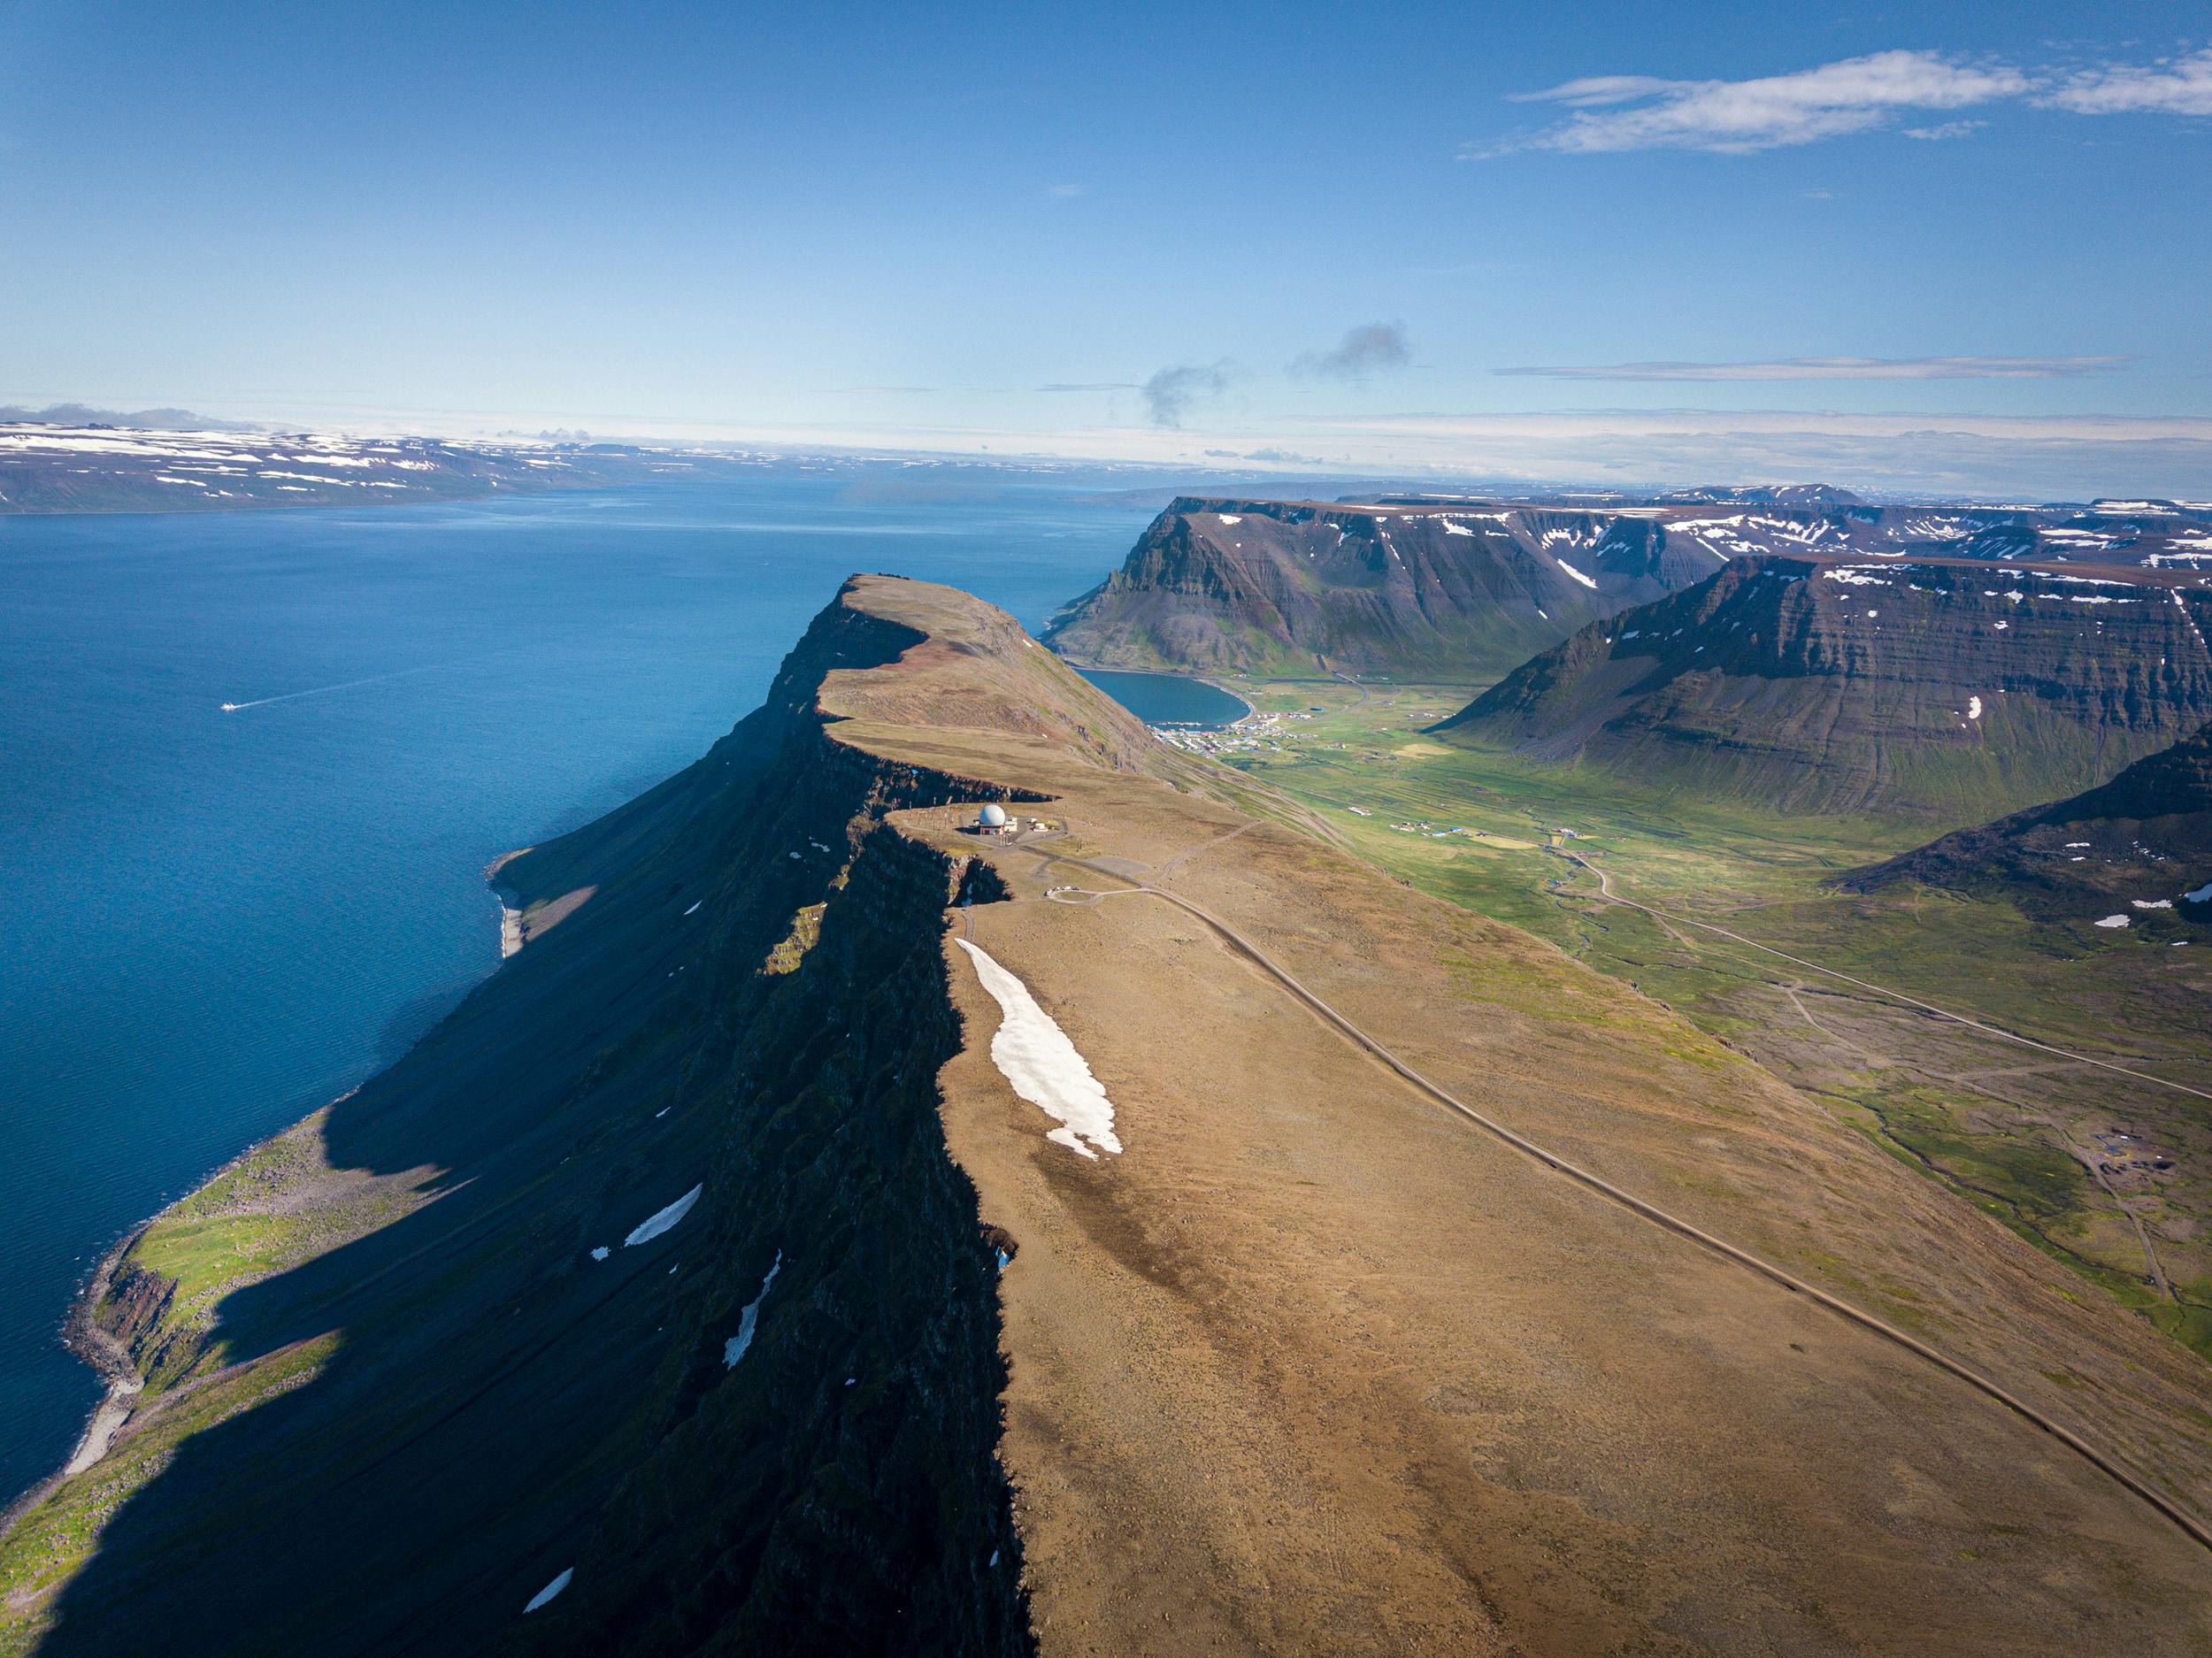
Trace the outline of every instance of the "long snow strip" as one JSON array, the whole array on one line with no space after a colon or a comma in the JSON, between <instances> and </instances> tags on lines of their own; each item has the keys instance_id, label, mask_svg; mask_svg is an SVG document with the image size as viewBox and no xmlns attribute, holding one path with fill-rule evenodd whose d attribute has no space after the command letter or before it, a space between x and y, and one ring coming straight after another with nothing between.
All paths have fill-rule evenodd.
<instances>
[{"instance_id":1,"label":"long snow strip","mask_svg":"<svg viewBox=\"0 0 2212 1658\"><path fill-rule=\"evenodd\" d=\"M739 1329L735 1335L725 1341L725 1368L733 1368L749 1348L756 1332L759 1312L780 1269L783 1253L779 1249L774 1261L764 1278L758 1295L741 1309Z\"/></svg>"},{"instance_id":2,"label":"long snow strip","mask_svg":"<svg viewBox=\"0 0 2212 1658\"><path fill-rule=\"evenodd\" d=\"M538 1610L560 1594L570 1584L573 1576L574 1567L563 1570L527 1602L524 1609L526 1615Z\"/></svg>"},{"instance_id":3,"label":"long snow strip","mask_svg":"<svg viewBox=\"0 0 2212 1658\"><path fill-rule=\"evenodd\" d=\"M625 1238L625 1247L640 1245L664 1234L683 1220L702 1194L703 1186L695 1186L688 1193L642 1222Z\"/></svg>"},{"instance_id":4,"label":"long snow strip","mask_svg":"<svg viewBox=\"0 0 2212 1658\"><path fill-rule=\"evenodd\" d=\"M991 1042L991 1056L1016 1094L1062 1124L1046 1136L1086 1157L1095 1158L1098 1148L1118 1155L1124 1148L1113 1131L1114 1111L1104 1089L1061 1027L1041 1008L1021 980L968 940L955 940L971 956L982 986L999 1002L1003 1018Z\"/></svg>"}]
</instances>

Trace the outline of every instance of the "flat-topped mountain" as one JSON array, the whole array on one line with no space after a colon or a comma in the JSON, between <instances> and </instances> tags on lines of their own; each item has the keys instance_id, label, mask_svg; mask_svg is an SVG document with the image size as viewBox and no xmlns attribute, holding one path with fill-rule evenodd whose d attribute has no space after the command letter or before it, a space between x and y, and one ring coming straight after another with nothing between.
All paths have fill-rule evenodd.
<instances>
[{"instance_id":1,"label":"flat-topped mountain","mask_svg":"<svg viewBox=\"0 0 2212 1658\"><path fill-rule=\"evenodd\" d=\"M1333 672L1476 682L1491 678L1586 622L1680 587L1710 572L1716 556L1688 544L1672 546L1648 524L1612 513L1576 510L1348 506L1320 503L1179 498L1148 528L1119 571L1055 618L1045 641L1070 658L1095 667L1185 669L1312 677Z\"/></svg>"},{"instance_id":2,"label":"flat-topped mountain","mask_svg":"<svg viewBox=\"0 0 2212 1658\"><path fill-rule=\"evenodd\" d=\"M2175 742L2212 716L2212 595L2194 579L2147 571L2076 572L1923 560L1870 563L1763 556L1736 560L1695 587L1596 625L1525 664L1438 729L1446 740L1511 748L1547 762L1588 764L1639 778L1794 812L1880 811L1968 818L2079 789Z\"/></svg>"},{"instance_id":3,"label":"flat-topped mountain","mask_svg":"<svg viewBox=\"0 0 2212 1658\"><path fill-rule=\"evenodd\" d=\"M2188 571L2212 566L2212 511L2145 502L2029 509L1864 505L1821 486L1785 490L1687 491L1658 503L1576 506L1405 495L1378 503L1179 498L1149 526L1118 571L1056 617L1046 641L1071 659L1093 666L1310 677L1333 672L1481 684L1593 622L1701 581L1728 559L1778 553L2134 565Z\"/></svg>"},{"instance_id":4,"label":"flat-topped mountain","mask_svg":"<svg viewBox=\"0 0 2212 1658\"><path fill-rule=\"evenodd\" d=\"M2132 925L2170 912L2182 919L2212 923L2212 724L2133 764L2105 784L2070 798L2030 809L1993 823L1957 832L1840 879L1838 884L1855 890L1874 890L1908 880L1959 890L2002 892L2032 914L2053 920L2124 917Z\"/></svg>"},{"instance_id":5,"label":"flat-topped mountain","mask_svg":"<svg viewBox=\"0 0 2212 1658\"><path fill-rule=\"evenodd\" d=\"M1693 487L1663 493L1653 498L1659 504L1732 504L1765 506L1784 506L1820 509L1864 504L1859 495L1849 490L1821 483L1738 486L1717 485Z\"/></svg>"},{"instance_id":6,"label":"flat-topped mountain","mask_svg":"<svg viewBox=\"0 0 2212 1658\"><path fill-rule=\"evenodd\" d=\"M239 428L174 430L99 425L68 426L42 421L0 422L0 513L197 511L462 499L706 474L730 463L726 455L588 442L511 443L417 437L356 437L327 434L263 432Z\"/></svg>"},{"instance_id":7,"label":"flat-topped mountain","mask_svg":"<svg viewBox=\"0 0 2212 1658\"><path fill-rule=\"evenodd\" d=\"M2212 1644L2212 1393L2194 1356L1670 1010L1522 933L1417 893L1302 829L1295 809L1246 779L1171 750L995 610L941 587L855 577L808 629L761 707L688 769L594 825L503 864L528 942L393 1070L251 1152L127 1240L88 1290L78 1333L124 1388L71 1469L28 1497L0 1539L0 1652L42 1654L1030 1654L1957 1652L2185 1657Z\"/></svg>"}]
</instances>

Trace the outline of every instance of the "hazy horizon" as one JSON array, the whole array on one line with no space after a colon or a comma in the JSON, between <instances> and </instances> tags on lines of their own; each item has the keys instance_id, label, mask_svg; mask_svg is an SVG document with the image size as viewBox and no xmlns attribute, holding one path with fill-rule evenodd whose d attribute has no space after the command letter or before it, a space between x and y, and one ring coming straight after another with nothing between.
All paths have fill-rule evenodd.
<instances>
[{"instance_id":1,"label":"hazy horizon","mask_svg":"<svg viewBox=\"0 0 2212 1658\"><path fill-rule=\"evenodd\" d=\"M1987 4L1796 17L1732 4L1494 16L1418 8L1347 25L1325 8L996 14L902 21L834 7L796 20L665 5L618 25L534 8L388 9L372 24L297 8L191 17L126 1L11 10L0 90L0 198L19 232L0 257L17 336L0 403L162 406L296 426L457 434L564 428L620 437L1577 481L1817 477L1870 491L2024 495L2212 492L2212 353L2171 321L2203 309L2212 65L2193 8L2132 7L2126 29L2085 33L2076 8Z\"/></svg>"}]
</instances>

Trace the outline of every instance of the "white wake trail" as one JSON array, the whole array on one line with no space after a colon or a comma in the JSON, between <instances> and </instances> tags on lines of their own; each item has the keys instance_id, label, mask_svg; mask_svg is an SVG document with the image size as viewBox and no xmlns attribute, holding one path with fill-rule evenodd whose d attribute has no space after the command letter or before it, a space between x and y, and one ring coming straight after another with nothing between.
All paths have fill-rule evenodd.
<instances>
[{"instance_id":1,"label":"white wake trail","mask_svg":"<svg viewBox=\"0 0 2212 1658\"><path fill-rule=\"evenodd\" d=\"M456 665L452 664L436 664L371 676L354 680L239 702L223 702L219 709L226 713L240 711L296 699L330 694L432 672Z\"/></svg>"}]
</instances>

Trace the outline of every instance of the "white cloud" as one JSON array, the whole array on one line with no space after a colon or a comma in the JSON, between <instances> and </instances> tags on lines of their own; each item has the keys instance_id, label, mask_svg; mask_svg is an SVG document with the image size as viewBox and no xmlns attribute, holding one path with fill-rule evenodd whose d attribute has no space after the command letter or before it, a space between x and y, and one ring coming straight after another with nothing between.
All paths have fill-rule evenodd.
<instances>
[{"instance_id":1,"label":"white cloud","mask_svg":"<svg viewBox=\"0 0 2212 1658\"><path fill-rule=\"evenodd\" d=\"M1959 119L1928 127L1904 128L1902 135L1914 140L1938 142L1964 137L1985 127L1987 122L1978 119Z\"/></svg>"},{"instance_id":2,"label":"white cloud","mask_svg":"<svg viewBox=\"0 0 2212 1658\"><path fill-rule=\"evenodd\" d=\"M1086 192L1083 184L1069 182L1050 186L1047 193L1054 198L1072 198L1083 196Z\"/></svg>"},{"instance_id":3,"label":"white cloud","mask_svg":"<svg viewBox=\"0 0 2212 1658\"><path fill-rule=\"evenodd\" d=\"M2212 115L2212 48L2177 58L2162 60L2149 66L2108 65L2073 73L2047 100L2052 105L2078 113L2095 115L2140 112L2201 116Z\"/></svg>"},{"instance_id":4,"label":"white cloud","mask_svg":"<svg viewBox=\"0 0 2212 1658\"><path fill-rule=\"evenodd\" d=\"M1529 150L1587 155L1664 148L1745 154L1883 129L1910 114L1947 112L2030 97L2047 107L2089 116L2137 112L2212 117L2212 47L2141 65L2109 63L2085 68L2034 69L1922 50L1893 50L1778 75L1738 81L1670 79L1646 75L1594 75L1514 97L1513 102L1550 104L1573 111L1565 120L1538 132L1462 148L1462 159L1485 159ZM1901 127L1906 137L1937 142L1965 136L1985 123L1961 119Z\"/></svg>"},{"instance_id":5,"label":"white cloud","mask_svg":"<svg viewBox=\"0 0 2212 1658\"><path fill-rule=\"evenodd\" d=\"M1397 416L1335 425L1327 434L1332 448L1371 464L1382 460L1403 469L1640 484L1706 476L1819 479L1865 491L2076 499L2133 492L2162 496L2199 489L2212 464L2212 419L2200 418L2040 417L1718 410ZM1323 434L1285 422L1308 445Z\"/></svg>"},{"instance_id":6,"label":"white cloud","mask_svg":"<svg viewBox=\"0 0 2212 1658\"><path fill-rule=\"evenodd\" d=\"M1739 154L1805 143L1883 127L1901 112L1962 109L2023 95L2035 84L2024 72L2008 65L1965 64L1932 51L1891 50L1788 73L1742 81L1674 81L1645 76L1586 77L1515 100L1558 104L1576 111L1569 120L1540 133L1470 153L1475 157L1534 149L1582 155L1668 147Z\"/></svg>"},{"instance_id":7,"label":"white cloud","mask_svg":"<svg viewBox=\"0 0 2212 1658\"><path fill-rule=\"evenodd\" d=\"M1644 381L1740 381L2074 378L2115 372L2133 360L2124 357L2014 357L1952 356L1898 358L1817 357L1728 363L1641 362L1606 365L1516 366L1495 370L1500 375L1579 380Z\"/></svg>"}]
</instances>

